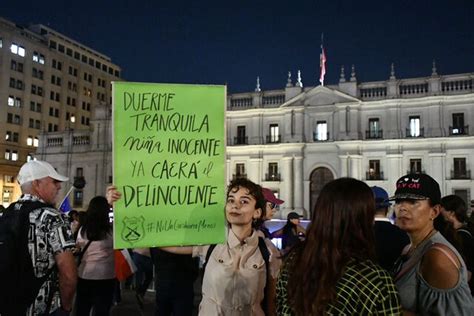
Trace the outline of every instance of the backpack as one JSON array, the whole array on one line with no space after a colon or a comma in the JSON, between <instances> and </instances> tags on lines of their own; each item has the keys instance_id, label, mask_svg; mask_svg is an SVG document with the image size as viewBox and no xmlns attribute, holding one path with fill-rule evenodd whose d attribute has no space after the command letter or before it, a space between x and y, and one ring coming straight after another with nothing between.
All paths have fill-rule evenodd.
<instances>
[{"instance_id":1,"label":"backpack","mask_svg":"<svg viewBox=\"0 0 474 316\"><path fill-rule=\"evenodd\" d=\"M36 278L28 246L29 233L30 227L29 215L32 210L48 205L38 201L13 202L4 212L0 214L0 315L4 316L11 315L24 315L27 309L34 301L42 285L49 276L50 271L44 276L40 278Z\"/></svg>"},{"instance_id":2,"label":"backpack","mask_svg":"<svg viewBox=\"0 0 474 316\"><path fill-rule=\"evenodd\" d=\"M264 289L264 296L262 301L261 304L263 310L267 315L267 292L269 279L270 275L269 264L270 252L267 247L265 241L266 240L262 237L258 237L258 247L261 254L263 258L265 263L266 273L266 283ZM203 266L204 276L206 266L207 266L208 261L213 251L216 246L216 244L211 244L213 245L210 245L206 254L205 260Z\"/></svg>"}]
</instances>

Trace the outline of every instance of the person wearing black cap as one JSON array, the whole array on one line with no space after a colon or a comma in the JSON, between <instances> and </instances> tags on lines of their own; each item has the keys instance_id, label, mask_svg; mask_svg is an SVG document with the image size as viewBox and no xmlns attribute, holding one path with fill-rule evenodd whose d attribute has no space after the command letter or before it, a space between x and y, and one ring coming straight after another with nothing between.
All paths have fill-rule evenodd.
<instances>
[{"instance_id":1,"label":"person wearing black cap","mask_svg":"<svg viewBox=\"0 0 474 316\"><path fill-rule=\"evenodd\" d=\"M390 205L388 193L382 188L377 186L370 187L374 195L376 208L374 222L374 228L376 252L377 260L381 267L389 271L393 268L394 263L401 254L403 249L410 243L408 235L398 227L392 224L387 217L388 209Z\"/></svg>"},{"instance_id":2,"label":"person wearing black cap","mask_svg":"<svg viewBox=\"0 0 474 316\"><path fill-rule=\"evenodd\" d=\"M284 253L288 252L291 248L300 242L302 238L304 238L306 231L300 224L300 220L301 216L295 212L290 212L287 216L287 222L284 227L272 233L272 238L277 238L282 237L282 252Z\"/></svg>"},{"instance_id":3,"label":"person wearing black cap","mask_svg":"<svg viewBox=\"0 0 474 316\"><path fill-rule=\"evenodd\" d=\"M441 192L438 183L431 176L424 174L409 174L397 180L395 194L390 200L395 200L396 222L399 227L408 233L411 243L404 251L398 262L397 267L394 271L395 283L399 292L402 306L405 311L418 314L455 315L474 315L474 305L467 281L467 271L466 266L460 254L434 227L434 220L440 213Z\"/></svg>"}]
</instances>

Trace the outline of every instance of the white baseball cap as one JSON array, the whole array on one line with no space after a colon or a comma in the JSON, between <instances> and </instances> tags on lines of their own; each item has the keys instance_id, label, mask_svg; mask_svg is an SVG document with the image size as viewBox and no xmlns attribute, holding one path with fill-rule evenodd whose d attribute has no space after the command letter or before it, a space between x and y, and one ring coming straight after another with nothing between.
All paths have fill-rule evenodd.
<instances>
[{"instance_id":1,"label":"white baseball cap","mask_svg":"<svg viewBox=\"0 0 474 316\"><path fill-rule=\"evenodd\" d=\"M24 164L21 168L18 175L17 180L20 185L29 182L47 177L51 177L55 180L63 182L69 180L69 178L59 174L48 162L36 160L32 160Z\"/></svg>"}]
</instances>

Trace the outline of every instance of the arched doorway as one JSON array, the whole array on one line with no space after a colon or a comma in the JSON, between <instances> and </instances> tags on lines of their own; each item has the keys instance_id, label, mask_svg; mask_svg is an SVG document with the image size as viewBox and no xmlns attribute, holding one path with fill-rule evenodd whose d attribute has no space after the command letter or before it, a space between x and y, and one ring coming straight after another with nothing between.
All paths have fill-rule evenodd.
<instances>
[{"instance_id":1,"label":"arched doorway","mask_svg":"<svg viewBox=\"0 0 474 316\"><path fill-rule=\"evenodd\" d=\"M310 176L310 211L309 209L310 216L313 211L315 204L320 193L325 184L335 179L334 178L333 173L329 169L325 167L319 167L314 169Z\"/></svg>"}]
</instances>

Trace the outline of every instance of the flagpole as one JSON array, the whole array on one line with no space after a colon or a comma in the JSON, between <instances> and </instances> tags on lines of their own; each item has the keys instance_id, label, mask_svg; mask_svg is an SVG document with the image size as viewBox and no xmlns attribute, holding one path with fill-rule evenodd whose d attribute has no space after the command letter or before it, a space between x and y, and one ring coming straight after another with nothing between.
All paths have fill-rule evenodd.
<instances>
[{"instance_id":1,"label":"flagpole","mask_svg":"<svg viewBox=\"0 0 474 316\"><path fill-rule=\"evenodd\" d=\"M61 207L64 202L68 197L70 193L71 193L74 188L74 186L71 186L71 187L66 194L59 205L59 209Z\"/></svg>"},{"instance_id":2,"label":"flagpole","mask_svg":"<svg viewBox=\"0 0 474 316\"><path fill-rule=\"evenodd\" d=\"M319 80L321 84L321 86L324 86L324 79L326 71L325 62L326 64L326 57L324 49L324 33L321 33L321 42L320 65L320 78Z\"/></svg>"}]
</instances>

